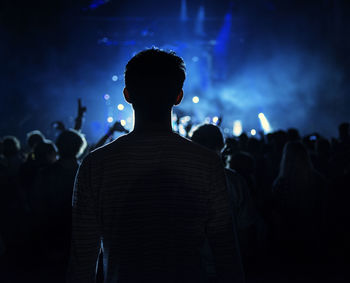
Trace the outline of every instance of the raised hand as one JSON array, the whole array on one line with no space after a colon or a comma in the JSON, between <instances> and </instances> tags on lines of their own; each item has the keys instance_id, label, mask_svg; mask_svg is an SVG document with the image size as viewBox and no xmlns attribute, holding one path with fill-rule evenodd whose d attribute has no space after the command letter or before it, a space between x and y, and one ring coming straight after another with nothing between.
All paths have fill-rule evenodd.
<instances>
[{"instance_id":1,"label":"raised hand","mask_svg":"<svg viewBox=\"0 0 350 283\"><path fill-rule=\"evenodd\" d=\"M81 104L81 100L79 97L78 102L78 114L75 120L75 124L74 129L78 131L80 131L82 127L83 119L83 117L85 113L87 110L87 108Z\"/></svg>"},{"instance_id":2,"label":"raised hand","mask_svg":"<svg viewBox=\"0 0 350 283\"><path fill-rule=\"evenodd\" d=\"M82 117L87 110L88 109L84 106L82 106L80 97L78 100L78 117Z\"/></svg>"},{"instance_id":3,"label":"raised hand","mask_svg":"<svg viewBox=\"0 0 350 283\"><path fill-rule=\"evenodd\" d=\"M112 133L116 131L119 132L123 132L128 133L129 131L124 128L125 127L121 125L120 121L116 121L110 129L109 131Z\"/></svg>"}]
</instances>

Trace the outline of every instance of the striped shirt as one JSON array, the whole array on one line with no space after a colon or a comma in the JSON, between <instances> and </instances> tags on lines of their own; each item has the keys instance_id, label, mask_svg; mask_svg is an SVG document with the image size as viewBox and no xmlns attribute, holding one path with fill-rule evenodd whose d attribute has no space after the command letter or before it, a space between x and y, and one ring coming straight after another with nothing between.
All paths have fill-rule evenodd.
<instances>
[{"instance_id":1,"label":"striped shirt","mask_svg":"<svg viewBox=\"0 0 350 283\"><path fill-rule=\"evenodd\" d=\"M95 282L96 263L101 248L103 252L104 272L105 282L129 283L134 282L204 282L202 276L200 250L207 239L212 250L217 276L223 282L242 282L243 278L235 233L230 210L223 166L219 157L214 153L171 132L146 134L132 132L119 138L113 142L92 152L84 159L77 174L73 196L73 215L71 259L69 274L69 282Z\"/></svg>"}]
</instances>

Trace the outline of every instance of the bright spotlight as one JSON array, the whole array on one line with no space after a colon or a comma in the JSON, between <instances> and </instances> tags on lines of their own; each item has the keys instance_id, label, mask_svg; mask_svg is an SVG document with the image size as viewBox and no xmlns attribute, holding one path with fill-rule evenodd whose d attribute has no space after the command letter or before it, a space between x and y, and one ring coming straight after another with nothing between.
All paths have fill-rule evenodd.
<instances>
[{"instance_id":1,"label":"bright spotlight","mask_svg":"<svg viewBox=\"0 0 350 283\"><path fill-rule=\"evenodd\" d=\"M215 115L212 119L212 122L216 124L218 122L219 118L216 116Z\"/></svg>"},{"instance_id":2,"label":"bright spotlight","mask_svg":"<svg viewBox=\"0 0 350 283\"><path fill-rule=\"evenodd\" d=\"M255 136L256 134L256 130L254 129L253 128L250 132L252 136Z\"/></svg>"},{"instance_id":3,"label":"bright spotlight","mask_svg":"<svg viewBox=\"0 0 350 283\"><path fill-rule=\"evenodd\" d=\"M179 132L181 136L186 136L186 131L184 125L180 124L178 130L179 128Z\"/></svg>"},{"instance_id":4,"label":"bright spotlight","mask_svg":"<svg viewBox=\"0 0 350 283\"><path fill-rule=\"evenodd\" d=\"M190 120L191 122L191 117L189 116L185 116L181 118L180 117L180 122L183 124L185 124L189 122Z\"/></svg>"},{"instance_id":5,"label":"bright spotlight","mask_svg":"<svg viewBox=\"0 0 350 283\"><path fill-rule=\"evenodd\" d=\"M118 104L117 108L119 108L117 109L121 111L124 110L124 105L122 104Z\"/></svg>"},{"instance_id":6,"label":"bright spotlight","mask_svg":"<svg viewBox=\"0 0 350 283\"><path fill-rule=\"evenodd\" d=\"M107 122L112 123L114 119L112 119L114 118L110 116L107 118Z\"/></svg>"},{"instance_id":7,"label":"bright spotlight","mask_svg":"<svg viewBox=\"0 0 350 283\"><path fill-rule=\"evenodd\" d=\"M199 97L198 96L194 96L192 99L193 103L197 104L199 101Z\"/></svg>"},{"instance_id":8,"label":"bright spotlight","mask_svg":"<svg viewBox=\"0 0 350 283\"><path fill-rule=\"evenodd\" d=\"M241 120L236 120L235 122L234 120L233 127L233 132L234 136L239 136L241 135L243 131L242 127L242 123Z\"/></svg>"},{"instance_id":9,"label":"bright spotlight","mask_svg":"<svg viewBox=\"0 0 350 283\"><path fill-rule=\"evenodd\" d=\"M261 125L265 133L269 133L273 130L272 129L270 125L269 122L266 117L263 113L259 113L258 117L259 117Z\"/></svg>"},{"instance_id":10,"label":"bright spotlight","mask_svg":"<svg viewBox=\"0 0 350 283\"><path fill-rule=\"evenodd\" d=\"M112 78L112 79L114 82L118 80L118 76L117 75L113 75Z\"/></svg>"},{"instance_id":11,"label":"bright spotlight","mask_svg":"<svg viewBox=\"0 0 350 283\"><path fill-rule=\"evenodd\" d=\"M123 126L127 125L126 124L126 121L124 120L120 120L120 124Z\"/></svg>"}]
</instances>

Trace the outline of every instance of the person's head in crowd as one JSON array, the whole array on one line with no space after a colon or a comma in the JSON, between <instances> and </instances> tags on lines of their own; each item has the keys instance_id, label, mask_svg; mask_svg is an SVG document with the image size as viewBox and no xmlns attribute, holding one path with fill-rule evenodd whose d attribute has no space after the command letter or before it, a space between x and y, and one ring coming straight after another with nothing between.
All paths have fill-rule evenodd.
<instances>
[{"instance_id":1,"label":"person's head in crowd","mask_svg":"<svg viewBox=\"0 0 350 283\"><path fill-rule=\"evenodd\" d=\"M34 159L38 162L39 166L43 166L53 164L57 159L57 153L58 155L57 149L55 145L52 141L48 140L44 140L43 142L37 144L34 149Z\"/></svg>"},{"instance_id":2,"label":"person's head in crowd","mask_svg":"<svg viewBox=\"0 0 350 283\"><path fill-rule=\"evenodd\" d=\"M125 83L124 96L127 102L131 103L134 109L137 114L141 113L143 117L149 120L155 120L161 115L169 112L173 106L180 103L183 95L183 85L185 78L185 66L184 61L173 52L168 52L155 48L142 51L137 54L127 63L125 71Z\"/></svg>"},{"instance_id":3,"label":"person's head in crowd","mask_svg":"<svg viewBox=\"0 0 350 283\"><path fill-rule=\"evenodd\" d=\"M300 135L298 130L294 128L289 128L287 131L287 135L288 141L299 141L300 139Z\"/></svg>"},{"instance_id":4,"label":"person's head in crowd","mask_svg":"<svg viewBox=\"0 0 350 283\"><path fill-rule=\"evenodd\" d=\"M239 137L238 139L240 150L245 151L247 147L247 143L249 138L248 137L248 136L244 131Z\"/></svg>"},{"instance_id":5,"label":"person's head in crowd","mask_svg":"<svg viewBox=\"0 0 350 283\"><path fill-rule=\"evenodd\" d=\"M279 177L290 179L307 174L312 170L312 164L310 159L309 154L305 146L300 142L288 142L284 147L283 153L280 165Z\"/></svg>"},{"instance_id":6,"label":"person's head in crowd","mask_svg":"<svg viewBox=\"0 0 350 283\"><path fill-rule=\"evenodd\" d=\"M311 152L315 152L316 147L316 143L320 136L318 133L314 133L303 137L302 142L308 151L309 150Z\"/></svg>"},{"instance_id":7,"label":"person's head in crowd","mask_svg":"<svg viewBox=\"0 0 350 283\"><path fill-rule=\"evenodd\" d=\"M224 146L224 141L223 136L219 128L219 127L216 126L212 124L206 124L199 126L193 133L191 139L194 142L203 146L220 154L221 151Z\"/></svg>"},{"instance_id":8,"label":"person's head in crowd","mask_svg":"<svg viewBox=\"0 0 350 283\"><path fill-rule=\"evenodd\" d=\"M349 141L350 139L350 123L344 122L345 123L341 123L338 128L339 136L340 141Z\"/></svg>"},{"instance_id":9,"label":"person's head in crowd","mask_svg":"<svg viewBox=\"0 0 350 283\"><path fill-rule=\"evenodd\" d=\"M65 159L78 158L84 151L87 145L87 143L85 137L80 133L79 132L72 129L70 129L62 132L58 137L56 141L56 144L60 158L61 159Z\"/></svg>"},{"instance_id":10,"label":"person's head in crowd","mask_svg":"<svg viewBox=\"0 0 350 283\"><path fill-rule=\"evenodd\" d=\"M2 143L3 145L3 154L6 158L10 158L17 155L20 152L21 148L20 142L16 137L12 136L5 136Z\"/></svg>"},{"instance_id":11,"label":"person's head in crowd","mask_svg":"<svg viewBox=\"0 0 350 283\"><path fill-rule=\"evenodd\" d=\"M28 133L27 134L27 143L31 150L33 150L37 144L38 144L44 141L45 138L43 134L38 130L35 130Z\"/></svg>"},{"instance_id":12,"label":"person's head in crowd","mask_svg":"<svg viewBox=\"0 0 350 283\"><path fill-rule=\"evenodd\" d=\"M284 151L283 150L283 148L287 141L287 134L286 132L282 130L279 130L273 133L273 144L275 151L280 152Z\"/></svg>"},{"instance_id":13,"label":"person's head in crowd","mask_svg":"<svg viewBox=\"0 0 350 283\"><path fill-rule=\"evenodd\" d=\"M268 144L272 144L273 143L274 135L273 133L268 133L266 136L266 140Z\"/></svg>"},{"instance_id":14,"label":"person's head in crowd","mask_svg":"<svg viewBox=\"0 0 350 283\"><path fill-rule=\"evenodd\" d=\"M331 146L330 142L326 139L322 138L319 138L316 142L316 152L318 156L323 157L327 159L330 157L331 153Z\"/></svg>"}]
</instances>

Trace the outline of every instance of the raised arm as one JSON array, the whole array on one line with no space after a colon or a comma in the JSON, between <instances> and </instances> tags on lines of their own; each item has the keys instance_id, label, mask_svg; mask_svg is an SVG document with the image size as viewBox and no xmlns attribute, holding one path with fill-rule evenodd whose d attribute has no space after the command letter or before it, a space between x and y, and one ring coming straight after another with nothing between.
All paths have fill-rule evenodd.
<instances>
[{"instance_id":1,"label":"raised arm","mask_svg":"<svg viewBox=\"0 0 350 283\"><path fill-rule=\"evenodd\" d=\"M85 113L87 110L87 108L81 104L81 100L79 97L78 102L78 107L77 116L75 120L75 124L74 129L78 131L81 131L82 127L83 118Z\"/></svg>"},{"instance_id":2,"label":"raised arm","mask_svg":"<svg viewBox=\"0 0 350 283\"><path fill-rule=\"evenodd\" d=\"M129 131L124 128L121 124L120 121L116 121L113 126L110 128L109 129L105 135L101 137L99 141L98 141L94 147L95 148L97 148L104 145L109 138L115 133L113 132L120 132L129 133Z\"/></svg>"},{"instance_id":3,"label":"raised arm","mask_svg":"<svg viewBox=\"0 0 350 283\"><path fill-rule=\"evenodd\" d=\"M83 161L77 174L73 195L72 208L72 231L71 254L68 275L68 282L81 283L86 283L95 282L97 261L100 249L101 234L100 233L100 226L98 214L98 199L97 192L94 191L91 185L91 158L89 154Z\"/></svg>"},{"instance_id":4,"label":"raised arm","mask_svg":"<svg viewBox=\"0 0 350 283\"><path fill-rule=\"evenodd\" d=\"M212 173L212 180L209 204L209 216L207 224L207 235L210 247L211 247L214 259L217 278L220 283L223 282L241 283L245 282L243 269L239 249L236 224L233 220L232 210L229 204L228 189L227 191L224 169L219 158L217 158L213 164Z\"/></svg>"}]
</instances>

